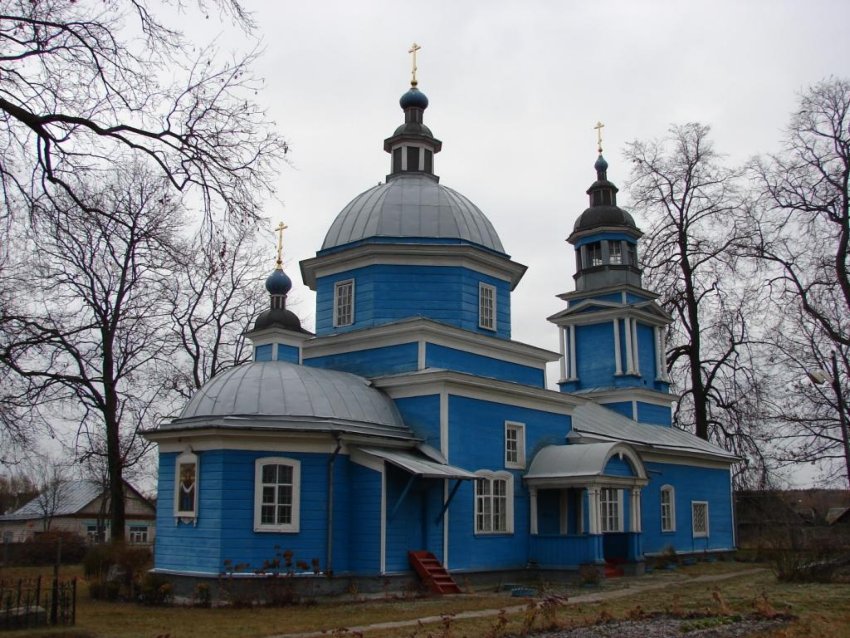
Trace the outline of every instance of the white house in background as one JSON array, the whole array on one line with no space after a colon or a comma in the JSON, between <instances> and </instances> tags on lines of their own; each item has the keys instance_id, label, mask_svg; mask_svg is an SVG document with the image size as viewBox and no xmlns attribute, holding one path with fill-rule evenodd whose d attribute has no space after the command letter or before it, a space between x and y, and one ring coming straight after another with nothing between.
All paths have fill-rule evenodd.
<instances>
[{"instance_id":1,"label":"white house in background","mask_svg":"<svg viewBox=\"0 0 850 638\"><path fill-rule=\"evenodd\" d=\"M87 479L63 482L52 497L36 497L14 512L0 516L0 539L5 543L24 542L45 531L60 531L78 534L92 543L110 538L108 501L106 491L99 483ZM125 497L126 519L125 537L128 542L136 544L152 544L155 537L155 506L125 481Z\"/></svg>"}]
</instances>

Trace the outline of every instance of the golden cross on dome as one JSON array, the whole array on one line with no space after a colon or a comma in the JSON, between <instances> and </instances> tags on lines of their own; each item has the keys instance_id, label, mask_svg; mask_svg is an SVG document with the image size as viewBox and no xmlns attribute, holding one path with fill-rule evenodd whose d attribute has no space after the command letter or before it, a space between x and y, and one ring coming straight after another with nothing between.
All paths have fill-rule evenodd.
<instances>
[{"instance_id":1,"label":"golden cross on dome","mask_svg":"<svg viewBox=\"0 0 850 638\"><path fill-rule=\"evenodd\" d=\"M417 68L416 61L416 53L422 48L418 44L414 42L408 52L412 55L412 71L411 86L416 87L418 83L416 77Z\"/></svg>"},{"instance_id":2,"label":"golden cross on dome","mask_svg":"<svg viewBox=\"0 0 850 638\"><path fill-rule=\"evenodd\" d=\"M288 228L285 224L281 221L274 231L278 233L277 258L276 264L278 268L282 268L282 259L283 237L283 231Z\"/></svg>"},{"instance_id":3,"label":"golden cross on dome","mask_svg":"<svg viewBox=\"0 0 850 638\"><path fill-rule=\"evenodd\" d=\"M603 150L602 147L602 129L605 125L599 120L593 128L597 131L598 151L601 155Z\"/></svg>"}]
</instances>

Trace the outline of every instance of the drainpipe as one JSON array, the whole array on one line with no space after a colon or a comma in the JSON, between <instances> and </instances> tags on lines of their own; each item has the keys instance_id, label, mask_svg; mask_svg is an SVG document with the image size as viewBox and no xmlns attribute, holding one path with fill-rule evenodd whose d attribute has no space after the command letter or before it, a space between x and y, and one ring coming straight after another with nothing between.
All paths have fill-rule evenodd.
<instances>
[{"instance_id":1,"label":"drainpipe","mask_svg":"<svg viewBox=\"0 0 850 638\"><path fill-rule=\"evenodd\" d=\"M334 465L341 448L341 442L339 433L333 433L336 440L336 448L328 460L327 469L328 490L327 501L327 519L328 523L327 532L327 552L325 572L329 576L333 574L333 536L334 514Z\"/></svg>"}]
</instances>

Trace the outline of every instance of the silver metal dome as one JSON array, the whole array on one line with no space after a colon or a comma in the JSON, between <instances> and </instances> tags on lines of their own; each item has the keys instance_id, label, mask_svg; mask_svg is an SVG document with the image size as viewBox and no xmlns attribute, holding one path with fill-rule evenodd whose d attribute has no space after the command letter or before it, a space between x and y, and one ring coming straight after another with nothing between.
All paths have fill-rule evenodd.
<instances>
[{"instance_id":1,"label":"silver metal dome","mask_svg":"<svg viewBox=\"0 0 850 638\"><path fill-rule=\"evenodd\" d=\"M332 224L325 238L322 249L328 249L372 238L429 238L462 240L504 253L502 244L491 222L473 203L460 193L440 184L432 177L420 174L396 176L385 184L379 184L356 197L345 207Z\"/></svg>"},{"instance_id":2,"label":"silver metal dome","mask_svg":"<svg viewBox=\"0 0 850 638\"><path fill-rule=\"evenodd\" d=\"M234 367L213 378L196 393L173 424L192 418L235 416L278 417L368 423L407 430L393 402L364 378L344 372L314 368L281 361L250 362Z\"/></svg>"}]
</instances>

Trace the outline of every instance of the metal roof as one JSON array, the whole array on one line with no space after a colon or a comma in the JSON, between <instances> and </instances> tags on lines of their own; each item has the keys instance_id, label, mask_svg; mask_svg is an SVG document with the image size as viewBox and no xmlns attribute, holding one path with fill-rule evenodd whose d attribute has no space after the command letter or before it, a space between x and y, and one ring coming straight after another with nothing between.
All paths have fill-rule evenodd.
<instances>
[{"instance_id":1,"label":"metal roof","mask_svg":"<svg viewBox=\"0 0 850 638\"><path fill-rule=\"evenodd\" d=\"M603 475L608 460L619 451L623 453L625 446L621 443L613 442L599 443L560 445L550 445L539 450L535 455L524 478L527 480L532 479L584 477L599 476ZM634 468L637 477L645 475L644 468L642 466Z\"/></svg>"},{"instance_id":2,"label":"metal roof","mask_svg":"<svg viewBox=\"0 0 850 638\"><path fill-rule=\"evenodd\" d=\"M104 488L96 482L87 480L72 480L60 484L56 489L55 498L56 502L55 507L52 502L47 506L37 497L30 501L14 512L0 517L4 521L42 519L47 513L52 517L69 515L77 513L101 495Z\"/></svg>"},{"instance_id":3,"label":"metal roof","mask_svg":"<svg viewBox=\"0 0 850 638\"><path fill-rule=\"evenodd\" d=\"M397 466L413 475L428 478L468 479L473 480L477 478L475 474L466 470L451 465L427 459L408 451L370 448L358 448L365 453L380 458Z\"/></svg>"},{"instance_id":4,"label":"metal roof","mask_svg":"<svg viewBox=\"0 0 850 638\"><path fill-rule=\"evenodd\" d=\"M676 428L659 425L652 425L639 423L602 406L590 402L576 407L572 419L572 428L573 432L603 437L607 439L649 446L671 451L684 451L717 457L731 461L737 459L735 455L690 433Z\"/></svg>"},{"instance_id":5,"label":"metal roof","mask_svg":"<svg viewBox=\"0 0 850 638\"><path fill-rule=\"evenodd\" d=\"M473 203L460 193L440 184L434 178L418 174L396 176L384 184L380 184L355 197L334 220L324 240L322 250L328 249L376 237L395 238L456 239L476 244L504 254L503 246L491 222Z\"/></svg>"},{"instance_id":6,"label":"metal roof","mask_svg":"<svg viewBox=\"0 0 850 638\"><path fill-rule=\"evenodd\" d=\"M162 430L182 425L186 419L197 421L217 420L221 417L257 417L257 424L251 419L244 419L245 426L264 424L273 427L268 417L282 417L306 421L308 426L310 419L329 420L341 423L350 422L374 424L409 433L392 401L385 394L371 386L368 380L349 373L310 367L281 361L268 361L247 363L232 368L210 380L193 397L176 420L162 426Z\"/></svg>"}]
</instances>

